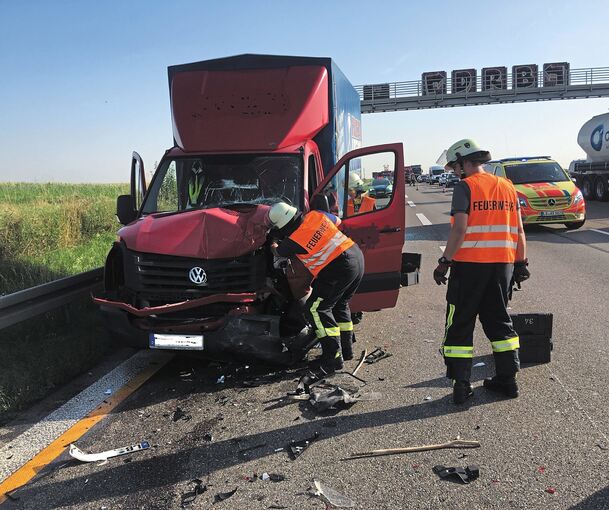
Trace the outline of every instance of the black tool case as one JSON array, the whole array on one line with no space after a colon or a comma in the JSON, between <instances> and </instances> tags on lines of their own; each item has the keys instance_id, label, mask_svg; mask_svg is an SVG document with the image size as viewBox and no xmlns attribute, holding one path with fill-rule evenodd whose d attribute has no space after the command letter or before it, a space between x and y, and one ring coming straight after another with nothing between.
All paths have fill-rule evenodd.
<instances>
[{"instance_id":1,"label":"black tool case","mask_svg":"<svg viewBox=\"0 0 609 510\"><path fill-rule=\"evenodd\" d=\"M519 354L521 363L547 363L551 361L551 352L553 348L552 336L553 316L551 313L530 313L526 314L511 314L514 327L520 338L520 349Z\"/></svg>"}]
</instances>

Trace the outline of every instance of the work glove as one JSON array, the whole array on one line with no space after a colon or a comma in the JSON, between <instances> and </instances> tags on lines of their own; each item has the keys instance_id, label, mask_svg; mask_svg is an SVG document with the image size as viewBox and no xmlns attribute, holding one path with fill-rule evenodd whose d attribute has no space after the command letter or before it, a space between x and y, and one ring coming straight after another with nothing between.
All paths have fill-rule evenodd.
<instances>
[{"instance_id":1,"label":"work glove","mask_svg":"<svg viewBox=\"0 0 609 510\"><path fill-rule=\"evenodd\" d=\"M446 274L447 274L451 264L444 256L438 261L438 265L434 271L433 274L434 281L439 285L447 283L447 279Z\"/></svg>"},{"instance_id":2,"label":"work glove","mask_svg":"<svg viewBox=\"0 0 609 510\"><path fill-rule=\"evenodd\" d=\"M527 268L528 264L528 259L525 259L521 261L516 261L514 264L514 269L513 278L515 283L520 287L520 284L525 281L530 277L530 273Z\"/></svg>"}]
</instances>

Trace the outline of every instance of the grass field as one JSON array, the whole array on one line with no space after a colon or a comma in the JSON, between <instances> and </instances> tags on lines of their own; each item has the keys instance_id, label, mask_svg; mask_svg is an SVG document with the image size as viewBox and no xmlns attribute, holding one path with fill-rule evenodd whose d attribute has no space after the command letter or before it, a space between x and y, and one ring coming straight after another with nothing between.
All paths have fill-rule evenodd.
<instances>
[{"instance_id":1,"label":"grass field","mask_svg":"<svg viewBox=\"0 0 609 510\"><path fill-rule=\"evenodd\" d=\"M0 295L9 293L97 267L102 266L120 225L115 220L116 196L129 192L127 185L0 183ZM95 364L111 345L110 338L101 325L96 309L89 297L77 302L0 331L0 423L13 417L15 413Z\"/></svg>"},{"instance_id":2,"label":"grass field","mask_svg":"<svg viewBox=\"0 0 609 510\"><path fill-rule=\"evenodd\" d=\"M64 184L0 183L0 287L0 294L9 293L103 265L104 260L119 227L115 218L116 196L129 192L127 184L98 185L94 184Z\"/></svg>"}]
</instances>

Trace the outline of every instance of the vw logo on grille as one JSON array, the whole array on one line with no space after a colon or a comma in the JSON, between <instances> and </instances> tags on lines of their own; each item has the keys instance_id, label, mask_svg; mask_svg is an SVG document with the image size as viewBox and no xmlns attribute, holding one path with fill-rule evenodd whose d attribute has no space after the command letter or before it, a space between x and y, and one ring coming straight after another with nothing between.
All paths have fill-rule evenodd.
<instances>
[{"instance_id":1,"label":"vw logo on grille","mask_svg":"<svg viewBox=\"0 0 609 510\"><path fill-rule=\"evenodd\" d=\"M199 267L193 267L189 272L189 277L190 281L197 285L203 285L207 283L207 276L203 268Z\"/></svg>"},{"instance_id":2,"label":"vw logo on grille","mask_svg":"<svg viewBox=\"0 0 609 510\"><path fill-rule=\"evenodd\" d=\"M554 206L556 204L556 200L554 198L550 198L549 200L548 198L548 205L550 206Z\"/></svg>"}]
</instances>

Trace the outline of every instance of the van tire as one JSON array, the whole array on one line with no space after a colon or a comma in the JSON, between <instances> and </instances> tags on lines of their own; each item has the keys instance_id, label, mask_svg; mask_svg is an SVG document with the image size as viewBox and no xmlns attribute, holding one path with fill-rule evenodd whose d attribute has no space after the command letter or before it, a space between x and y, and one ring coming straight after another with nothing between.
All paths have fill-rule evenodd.
<instances>
[{"instance_id":1,"label":"van tire","mask_svg":"<svg viewBox=\"0 0 609 510\"><path fill-rule=\"evenodd\" d=\"M597 176L594 182L594 196L596 200L606 202L604 201L609 201L609 187L607 183L607 178L602 176Z\"/></svg>"},{"instance_id":2,"label":"van tire","mask_svg":"<svg viewBox=\"0 0 609 510\"><path fill-rule=\"evenodd\" d=\"M576 222L564 223L565 227L569 230L575 230L580 228L584 225L585 221L586 220L581 220L583 221Z\"/></svg>"}]
</instances>

